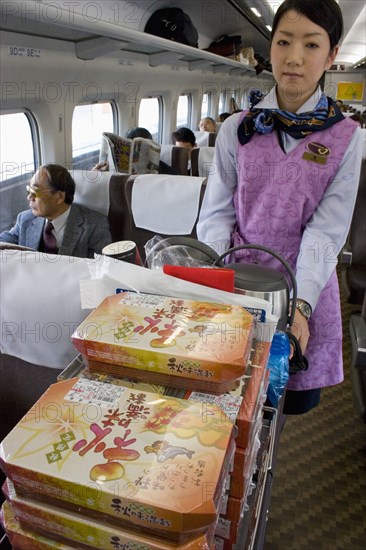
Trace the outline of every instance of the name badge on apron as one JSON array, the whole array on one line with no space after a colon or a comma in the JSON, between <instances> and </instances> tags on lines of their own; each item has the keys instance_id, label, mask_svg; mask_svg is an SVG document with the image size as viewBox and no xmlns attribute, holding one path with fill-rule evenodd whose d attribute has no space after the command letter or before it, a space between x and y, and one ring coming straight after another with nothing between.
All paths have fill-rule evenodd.
<instances>
[{"instance_id":1,"label":"name badge on apron","mask_svg":"<svg viewBox=\"0 0 366 550\"><path fill-rule=\"evenodd\" d=\"M331 151L328 147L319 143L315 142L309 142L306 147L307 151L305 151L302 158L305 160L325 165L327 161L327 157Z\"/></svg>"}]
</instances>

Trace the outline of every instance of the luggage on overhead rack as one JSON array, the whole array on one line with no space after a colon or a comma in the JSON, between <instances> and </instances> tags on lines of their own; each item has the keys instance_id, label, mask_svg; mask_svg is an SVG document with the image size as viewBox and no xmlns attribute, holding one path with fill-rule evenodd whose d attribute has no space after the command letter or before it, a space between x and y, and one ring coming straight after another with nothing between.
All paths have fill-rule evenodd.
<instances>
[{"instance_id":1,"label":"luggage on overhead rack","mask_svg":"<svg viewBox=\"0 0 366 550\"><path fill-rule=\"evenodd\" d=\"M198 48L198 32L191 19L181 8L171 7L173 8L163 8L158 10L153 13L147 22L144 31L147 33L151 34L183 44Z\"/></svg>"}]
</instances>

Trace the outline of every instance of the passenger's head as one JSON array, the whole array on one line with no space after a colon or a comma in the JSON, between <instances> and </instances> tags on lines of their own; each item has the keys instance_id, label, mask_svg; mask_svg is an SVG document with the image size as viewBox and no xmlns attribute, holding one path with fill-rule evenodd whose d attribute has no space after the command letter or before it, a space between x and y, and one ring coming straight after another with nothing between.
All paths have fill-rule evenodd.
<instances>
[{"instance_id":1,"label":"passenger's head","mask_svg":"<svg viewBox=\"0 0 366 550\"><path fill-rule=\"evenodd\" d=\"M205 117L201 119L199 123L199 130L202 131L215 132L216 130L216 124L214 119L210 117Z\"/></svg>"},{"instance_id":2,"label":"passenger's head","mask_svg":"<svg viewBox=\"0 0 366 550\"><path fill-rule=\"evenodd\" d=\"M336 103L339 108L341 112L346 112L346 106L343 102L343 101L338 99L335 103Z\"/></svg>"},{"instance_id":3,"label":"passenger's head","mask_svg":"<svg viewBox=\"0 0 366 550\"><path fill-rule=\"evenodd\" d=\"M124 136L129 139L134 139L138 137L144 138L147 139L153 139L151 134L146 128L140 127L137 127L129 129Z\"/></svg>"},{"instance_id":4,"label":"passenger's head","mask_svg":"<svg viewBox=\"0 0 366 550\"><path fill-rule=\"evenodd\" d=\"M172 140L175 145L186 148L190 152L196 145L196 139L194 133L190 129L185 127L181 127L176 130L172 135Z\"/></svg>"},{"instance_id":5,"label":"passenger's head","mask_svg":"<svg viewBox=\"0 0 366 550\"><path fill-rule=\"evenodd\" d=\"M271 49L270 54L273 74L277 84L277 96L280 108L294 112L314 93L317 87L324 79L325 71L329 69L333 63L338 52L343 30L343 20L340 8L336 0L285 0L279 7L274 18L271 35Z\"/></svg>"},{"instance_id":6,"label":"passenger's head","mask_svg":"<svg viewBox=\"0 0 366 550\"><path fill-rule=\"evenodd\" d=\"M48 164L40 167L31 179L28 189L27 187L29 204L34 215L49 218L47 219L52 220L60 215L68 209L69 205L73 202L75 190L75 183L71 175L65 167L55 164Z\"/></svg>"},{"instance_id":7,"label":"passenger's head","mask_svg":"<svg viewBox=\"0 0 366 550\"><path fill-rule=\"evenodd\" d=\"M359 123L362 128L363 125L363 120L362 115L358 113L355 113L349 117L351 119Z\"/></svg>"},{"instance_id":8,"label":"passenger's head","mask_svg":"<svg viewBox=\"0 0 366 550\"><path fill-rule=\"evenodd\" d=\"M231 114L227 112L222 112L224 113L220 113L217 117L217 122L223 122L228 118L232 115Z\"/></svg>"}]
</instances>

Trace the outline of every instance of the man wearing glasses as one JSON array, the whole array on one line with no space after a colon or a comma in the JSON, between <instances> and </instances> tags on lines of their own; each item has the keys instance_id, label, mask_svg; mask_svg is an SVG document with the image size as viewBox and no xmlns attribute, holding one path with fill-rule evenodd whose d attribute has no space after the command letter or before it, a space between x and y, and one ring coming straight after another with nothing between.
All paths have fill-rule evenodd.
<instances>
[{"instance_id":1,"label":"man wearing glasses","mask_svg":"<svg viewBox=\"0 0 366 550\"><path fill-rule=\"evenodd\" d=\"M106 216L82 206L73 203L75 188L75 182L66 168L56 164L48 164L40 167L27 186L28 197L30 209L19 214L15 226L0 234L0 241L28 247L42 252L72 256L93 258L95 253L101 254L103 247L111 242L108 220Z\"/></svg>"}]
</instances>

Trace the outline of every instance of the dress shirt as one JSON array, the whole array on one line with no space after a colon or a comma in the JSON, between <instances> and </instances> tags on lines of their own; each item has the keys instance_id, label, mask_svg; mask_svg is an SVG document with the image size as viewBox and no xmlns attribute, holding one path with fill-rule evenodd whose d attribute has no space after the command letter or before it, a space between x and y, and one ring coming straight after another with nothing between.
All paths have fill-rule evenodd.
<instances>
[{"instance_id":1,"label":"dress shirt","mask_svg":"<svg viewBox=\"0 0 366 550\"><path fill-rule=\"evenodd\" d=\"M48 221L52 221L53 226L54 228L52 232L56 239L59 248L61 244L63 239L65 228L69 214L70 214L70 206L65 212L56 218L52 220L51 220L46 219L46 223Z\"/></svg>"}]
</instances>

